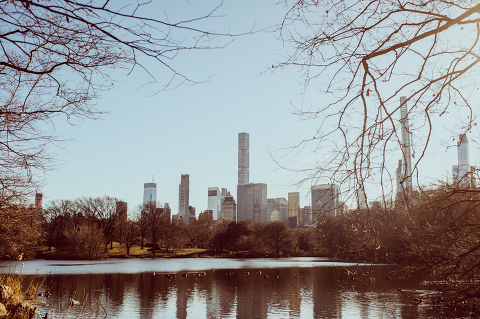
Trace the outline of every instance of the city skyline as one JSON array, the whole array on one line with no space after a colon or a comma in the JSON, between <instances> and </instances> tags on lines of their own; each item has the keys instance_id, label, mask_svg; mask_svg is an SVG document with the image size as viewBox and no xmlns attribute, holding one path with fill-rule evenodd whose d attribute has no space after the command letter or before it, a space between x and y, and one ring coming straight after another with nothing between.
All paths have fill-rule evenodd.
<instances>
[{"instance_id":1,"label":"city skyline","mask_svg":"<svg viewBox=\"0 0 480 319\"><path fill-rule=\"evenodd\" d=\"M249 180L249 133L243 132L238 134L238 183L244 182ZM206 210L212 210L213 216L215 220L220 218L221 205L228 189L222 187L221 192L219 187L208 187L207 203L206 208L194 206L197 210L196 216ZM458 165L452 165L452 173L454 177L459 175L459 167L462 167L462 171L469 167L469 151L467 134L459 135L457 146ZM181 174L181 182L179 185L179 208L178 215L184 217L190 213L189 208L193 207L189 203L189 174ZM157 183L152 182L144 184L143 204L150 202L157 202ZM408 123L408 117L406 114L405 100L401 98L402 107L401 110L402 138L409 135L407 134L405 128ZM260 197L264 197L268 200L279 199L279 197L269 197L266 191L267 187L267 183L250 183L251 186L256 185L261 188ZM296 216L298 225L300 218L298 214L301 211L300 206L300 192L286 192L289 200L292 194L296 197L294 206L298 204L298 211ZM321 188L325 186L324 184L311 186L311 191L304 195L305 203L314 202L312 190L316 188ZM405 173L405 165L402 165L403 160L399 160L397 171L397 190L399 186L399 177ZM289 224L292 222L287 219L293 217L290 212L292 209L288 203L289 207L286 217L282 217L279 211L273 210L279 214L275 220L282 220ZM263 213L264 207L261 214L268 217L256 218L260 221L265 222L269 221L272 213L272 209L267 208L267 214ZM364 192L359 190L359 195L363 201L366 201ZM409 147L405 148L406 144L402 144L403 148L402 153L409 153ZM211 200L211 192L215 190L215 200ZM169 207L168 201L163 201L160 198L158 201L165 204ZM333 188L338 189L338 194L342 193L340 189L336 184ZM235 203L238 199L230 195ZM243 216L240 220L251 219ZM214 204L217 209L212 209ZM255 216L250 217L255 220ZM261 198L260 202L264 201Z\"/></svg>"},{"instance_id":2,"label":"city skyline","mask_svg":"<svg viewBox=\"0 0 480 319\"><path fill-rule=\"evenodd\" d=\"M248 152L255 153L256 160L249 163L250 182L267 182L269 198L287 197L289 192L300 191L301 208L309 203L309 190L313 183L328 183L329 179L308 181L302 185L298 185L325 154L313 147L293 148L303 141L310 140L317 134L319 120L303 121L296 115L303 107L316 109L329 102L316 89L302 95L303 85L298 80L298 72L288 68L272 72L272 65L277 63L285 49L284 44L271 34L260 32L237 39L223 49L186 52L176 57L173 62L186 75L198 81L198 85L187 85L163 90L155 86L142 86L150 81L135 70L131 73L120 69L112 70L111 77L117 82L112 90L102 92L97 102L99 109L110 113L103 116L103 120L68 123L59 119L55 130L67 141L58 143L60 148L54 150L56 161L51 169L37 177L45 182L37 190L44 195L43 201L44 207L51 200L72 199L87 197L113 196L128 203L131 211L142 204L143 190L141 186L155 175L157 184L157 201L170 203L173 214L178 212L178 182L181 174L190 174L190 203L199 212L208 208L207 187L226 187L235 197L238 178L238 149L236 141L239 132L249 132L251 138ZM216 27L226 26L233 32L242 33L254 27L258 29L268 28L281 21L284 15L282 8L271 2L241 4L226 1L218 13L227 18L215 20ZM437 150L428 150L420 165L420 183L428 183L452 177L451 168L457 161L456 142L448 134L431 136L431 144L442 146ZM369 202L382 196L379 179L364 186ZM403 157L398 146L393 152L389 151L385 160L393 178L398 159ZM478 134L478 126L469 134L471 165L475 165L478 152L475 138ZM450 121L456 116L461 119L462 113L454 116L444 117L437 121ZM151 72L157 75L162 74L153 65ZM388 190L395 194L395 180ZM398 99L386 107L398 107ZM326 121L325 130L335 124ZM255 13L250 11L250 6L258 7ZM443 161L436 160L439 153ZM451 133L457 138L459 132Z\"/></svg>"}]
</instances>

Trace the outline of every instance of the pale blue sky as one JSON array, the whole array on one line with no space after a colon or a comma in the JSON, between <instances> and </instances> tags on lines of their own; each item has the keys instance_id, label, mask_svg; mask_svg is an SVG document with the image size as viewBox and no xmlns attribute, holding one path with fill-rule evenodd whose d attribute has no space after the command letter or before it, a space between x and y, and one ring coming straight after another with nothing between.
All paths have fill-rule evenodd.
<instances>
[{"instance_id":1,"label":"pale blue sky","mask_svg":"<svg viewBox=\"0 0 480 319\"><path fill-rule=\"evenodd\" d=\"M301 206L309 205L308 182L300 189L293 185L303 177L280 168L271 158L269 150L273 152L294 145L316 133L318 121L301 121L292 113L301 100L299 94L302 89L300 73L293 69L270 71L271 65L283 60L289 50L277 37L275 33L261 32L238 38L223 49L185 52L178 55L172 63L183 73L194 80L209 80L196 85L185 85L153 95L155 87L140 88L148 80L147 75L139 70L128 76L126 71L118 71L113 76L117 82L114 89L103 93L98 101L100 109L111 111L102 120L82 122L76 128L60 124L56 129L66 137L72 137L76 140L60 144L63 148L56 149L57 168L47 172L42 190L45 204L50 200L109 195L128 202L129 212L142 202L144 182L151 182L154 174L157 185L157 198L161 203L169 202L173 214L178 213L178 188L181 174L190 174L190 205L195 206L198 214L207 208L207 187L226 187L236 199L237 171L237 133L250 132L250 182L267 183L269 197L287 197L288 192L301 191ZM280 23L285 11L284 6L274 6L275 1L239 1L226 0L219 13L225 17L211 20L206 25L209 29L236 33L247 32L253 28L259 30ZM446 150L443 146L438 153L429 155L422 169L429 178L443 179L456 161L455 149ZM295 151L280 160L286 165L291 166L298 162L308 163L322 156L322 150L313 153L307 149L299 153ZM306 105L317 107L324 97L313 85L305 99ZM160 79L164 71L148 60L144 65ZM378 186L372 185L366 190L370 201L379 195ZM165 5L172 17L183 8ZM476 159L476 150L472 144L470 158L473 163ZM393 173L399 153L391 155ZM162 4L155 2L159 11ZM475 140L476 133L469 140Z\"/></svg>"}]
</instances>

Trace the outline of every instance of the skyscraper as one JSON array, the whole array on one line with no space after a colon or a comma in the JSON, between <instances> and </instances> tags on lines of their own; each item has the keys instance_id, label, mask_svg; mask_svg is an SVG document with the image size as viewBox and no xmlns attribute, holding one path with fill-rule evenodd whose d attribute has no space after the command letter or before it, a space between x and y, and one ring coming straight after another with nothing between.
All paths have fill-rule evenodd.
<instances>
[{"instance_id":1,"label":"skyscraper","mask_svg":"<svg viewBox=\"0 0 480 319\"><path fill-rule=\"evenodd\" d=\"M288 218L289 214L288 203L287 199L283 198L275 198L274 201L274 210L277 210L279 214L279 220L284 222L288 224Z\"/></svg>"},{"instance_id":2,"label":"skyscraper","mask_svg":"<svg viewBox=\"0 0 480 319\"><path fill-rule=\"evenodd\" d=\"M411 153L410 132L410 128L408 116L408 110L406 101L406 97L400 97L400 105L401 117L400 121L401 125L401 138L402 163L399 162L402 171L396 173L399 178L397 184L397 193L403 193L408 196L412 188L412 178Z\"/></svg>"},{"instance_id":3,"label":"skyscraper","mask_svg":"<svg viewBox=\"0 0 480 319\"><path fill-rule=\"evenodd\" d=\"M469 155L468 139L466 134L459 135L459 140L457 144L458 165L453 165L452 169L453 173L454 182L464 186L472 186L472 177L470 164Z\"/></svg>"},{"instance_id":4,"label":"skyscraper","mask_svg":"<svg viewBox=\"0 0 480 319\"><path fill-rule=\"evenodd\" d=\"M358 208L359 209L366 209L367 207L367 200L364 188L359 188L357 192Z\"/></svg>"},{"instance_id":5,"label":"skyscraper","mask_svg":"<svg viewBox=\"0 0 480 319\"><path fill-rule=\"evenodd\" d=\"M35 198L35 207L38 208L42 208L42 204L43 194L37 192Z\"/></svg>"},{"instance_id":6,"label":"skyscraper","mask_svg":"<svg viewBox=\"0 0 480 319\"><path fill-rule=\"evenodd\" d=\"M156 203L157 199L157 184L152 182L153 183L144 183L144 190L143 203L144 205L149 203L151 202Z\"/></svg>"},{"instance_id":7,"label":"skyscraper","mask_svg":"<svg viewBox=\"0 0 480 319\"><path fill-rule=\"evenodd\" d=\"M208 190L208 210L212 210L212 216L213 220L216 220L220 218L221 206L222 198L222 194L220 193L220 189L217 187L209 187Z\"/></svg>"},{"instance_id":8,"label":"skyscraper","mask_svg":"<svg viewBox=\"0 0 480 319\"><path fill-rule=\"evenodd\" d=\"M164 206L164 211L165 217L168 222L171 222L171 209L169 205L169 203L165 203Z\"/></svg>"},{"instance_id":9,"label":"skyscraper","mask_svg":"<svg viewBox=\"0 0 480 319\"><path fill-rule=\"evenodd\" d=\"M190 214L189 207L189 175L187 174L182 174L181 177L181 182L179 185L179 207L178 216L182 217L186 221Z\"/></svg>"},{"instance_id":10,"label":"skyscraper","mask_svg":"<svg viewBox=\"0 0 480 319\"><path fill-rule=\"evenodd\" d=\"M319 216L336 216L339 212L341 204L340 199L340 189L338 185L334 184L319 184L321 185L316 185L311 188L312 211L313 223L317 220Z\"/></svg>"},{"instance_id":11,"label":"skyscraper","mask_svg":"<svg viewBox=\"0 0 480 319\"><path fill-rule=\"evenodd\" d=\"M253 222L257 222L267 223L267 185L262 183L249 183L251 184L237 185L237 221L250 220Z\"/></svg>"},{"instance_id":12,"label":"skyscraper","mask_svg":"<svg viewBox=\"0 0 480 319\"><path fill-rule=\"evenodd\" d=\"M301 209L300 214L300 220L299 224L302 225L308 225L312 224L312 213L311 206L305 206Z\"/></svg>"},{"instance_id":13,"label":"skyscraper","mask_svg":"<svg viewBox=\"0 0 480 319\"><path fill-rule=\"evenodd\" d=\"M223 217L223 203L226 197L228 192L227 189L228 188L222 188L221 191L221 202L220 209L219 218ZM235 211L236 213L236 210Z\"/></svg>"},{"instance_id":14,"label":"skyscraper","mask_svg":"<svg viewBox=\"0 0 480 319\"><path fill-rule=\"evenodd\" d=\"M236 221L236 204L234 199L230 192L227 192L222 204L222 216L224 220L231 221Z\"/></svg>"},{"instance_id":15,"label":"skyscraper","mask_svg":"<svg viewBox=\"0 0 480 319\"><path fill-rule=\"evenodd\" d=\"M289 192L288 195L288 223L291 228L293 228L298 227L300 220L300 193L298 192Z\"/></svg>"},{"instance_id":16,"label":"skyscraper","mask_svg":"<svg viewBox=\"0 0 480 319\"><path fill-rule=\"evenodd\" d=\"M238 134L238 185L249 184L249 134L244 132Z\"/></svg>"},{"instance_id":17,"label":"skyscraper","mask_svg":"<svg viewBox=\"0 0 480 319\"><path fill-rule=\"evenodd\" d=\"M277 215L275 220L282 221L288 224L289 222L288 217L289 219L289 208L287 199L283 198L268 198L267 201L267 222L269 221L273 221L272 217L271 217L273 212L277 210Z\"/></svg>"}]
</instances>

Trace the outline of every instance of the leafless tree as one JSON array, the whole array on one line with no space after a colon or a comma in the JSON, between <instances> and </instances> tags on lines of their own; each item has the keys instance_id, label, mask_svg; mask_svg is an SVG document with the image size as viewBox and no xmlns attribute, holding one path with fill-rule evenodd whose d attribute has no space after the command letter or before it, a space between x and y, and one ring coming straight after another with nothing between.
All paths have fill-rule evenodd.
<instances>
[{"instance_id":1,"label":"leafless tree","mask_svg":"<svg viewBox=\"0 0 480 319\"><path fill-rule=\"evenodd\" d=\"M341 223L346 235L361 245L354 248L364 255L409 264L416 273L423 270L436 277L441 276L454 282L453 292L462 298L478 295L478 281L473 279L478 275L478 191L474 188L462 188L457 185L442 187L432 192L419 184L419 164L429 152L455 145L457 136L471 131L476 125L477 110L473 105L478 99L478 77L480 22L480 5L478 1L462 0L456 1L434 0L349 0L345 1L285 0L288 10L279 29L282 38L294 46L292 54L276 67L298 67L303 72L306 98L310 92L307 87L319 88L321 100L318 106L309 107L304 104L298 108L300 114L319 123L313 135L296 146L302 148L312 144L315 154L321 154L317 162L300 168L307 172L305 179L313 179L313 183L329 178L336 183L347 184L343 189L354 195L371 182L381 185L384 201L377 210L361 211L358 219L352 219L353 215ZM396 205L389 205L389 192L395 191L392 155L401 151L403 159L409 158L412 163L411 176L421 190L408 195L414 199L402 210ZM406 98L406 115L401 113L401 96ZM404 146L407 141L411 144L411 155Z\"/></svg>"},{"instance_id":2,"label":"leafless tree","mask_svg":"<svg viewBox=\"0 0 480 319\"><path fill-rule=\"evenodd\" d=\"M154 257L160 240L165 234L167 228L170 223L165 213L163 207L157 207L157 203L153 202L149 202L144 204L142 210L142 214L145 219L146 223L146 233L152 245L152 253Z\"/></svg>"},{"instance_id":3,"label":"leafless tree","mask_svg":"<svg viewBox=\"0 0 480 319\"><path fill-rule=\"evenodd\" d=\"M57 201L52 201L42 210L43 220L43 227L45 240L49 251L53 247L57 246L57 244L63 237L65 231L70 228L71 220L70 216L74 216L75 205L72 201L68 200L59 200Z\"/></svg>"},{"instance_id":4,"label":"leafless tree","mask_svg":"<svg viewBox=\"0 0 480 319\"><path fill-rule=\"evenodd\" d=\"M136 214L135 219L136 222L138 227L139 234L141 237L141 244L140 242L141 249L144 249L145 237L146 239L148 228L148 221L146 212L144 209L144 205L140 204L142 205L138 205L135 209Z\"/></svg>"},{"instance_id":5,"label":"leafless tree","mask_svg":"<svg viewBox=\"0 0 480 319\"><path fill-rule=\"evenodd\" d=\"M94 259L100 258L104 252L105 246L105 239L100 229L94 224L90 224L82 221L78 227L69 229L64 232L64 238L60 248L60 250L66 253L69 258Z\"/></svg>"},{"instance_id":6,"label":"leafless tree","mask_svg":"<svg viewBox=\"0 0 480 319\"><path fill-rule=\"evenodd\" d=\"M318 106L302 106L297 109L306 118L318 120L318 126L311 136L296 146L314 145L315 152L321 152L321 160L300 169L308 172L307 177L315 180L329 178L338 183L350 184L346 189L364 189L364 184L373 180L382 184L384 194L391 191L395 174L387 169L386 164L390 159L392 150L399 150L402 144L399 97L406 96L408 118L411 124L406 127L408 138L413 143L412 158L412 176L418 178L418 164L432 146L430 142L437 132L451 130L449 138L468 131L476 125L473 101L478 99L476 82L479 59L478 41L480 33L480 5L477 1L463 0L456 1L434 0L407 1L403 0L291 1L285 0L288 10L279 29L281 37L294 48L292 54L275 68L299 67L304 77L305 88L312 86L319 89ZM441 123L448 116L448 123Z\"/></svg>"},{"instance_id":7,"label":"leafless tree","mask_svg":"<svg viewBox=\"0 0 480 319\"><path fill-rule=\"evenodd\" d=\"M292 239L291 230L286 223L278 221L274 221L268 223L264 225L263 229L264 239L266 243L271 246L271 248L274 254L274 257L278 257L280 252L284 249L291 244Z\"/></svg>"},{"instance_id":8,"label":"leafless tree","mask_svg":"<svg viewBox=\"0 0 480 319\"><path fill-rule=\"evenodd\" d=\"M22 205L9 205L7 206L0 206L0 220L2 221L0 224L0 257L6 256L7 258L21 260L24 252L29 249L38 244L42 234L41 223L42 215L40 210L33 207L25 207Z\"/></svg>"},{"instance_id":9,"label":"leafless tree","mask_svg":"<svg viewBox=\"0 0 480 319\"><path fill-rule=\"evenodd\" d=\"M163 244L167 251L167 253L170 249L174 250L174 254L176 254L175 250L178 250L184 247L184 246L188 240L186 233L187 229L183 221L177 219L173 219L168 225L165 230L166 230L165 235L163 239Z\"/></svg>"},{"instance_id":10,"label":"leafless tree","mask_svg":"<svg viewBox=\"0 0 480 319\"><path fill-rule=\"evenodd\" d=\"M123 235L123 239L125 246L127 255L130 255L130 250L132 246L136 243L136 239L139 233L138 226L135 222L131 220L127 220L124 224Z\"/></svg>"},{"instance_id":11,"label":"leafless tree","mask_svg":"<svg viewBox=\"0 0 480 319\"><path fill-rule=\"evenodd\" d=\"M214 232L213 227L214 222L211 215L205 213L201 213L198 215L198 219L191 222L187 225L187 233L190 239L190 245L195 246L199 248L207 248L207 245L212 237Z\"/></svg>"},{"instance_id":12,"label":"leafless tree","mask_svg":"<svg viewBox=\"0 0 480 319\"><path fill-rule=\"evenodd\" d=\"M188 82L194 82L172 65L171 61L179 53L186 50L199 50L223 47L233 35L207 30L201 27L205 20L213 18L218 7L214 7L194 17L185 12L185 19L171 19L165 11L156 10L153 1L143 0L130 2L102 0L95 1L57 0L0 0L0 83L2 90L0 97L0 200L15 200L32 190L38 178L37 174L52 166L52 158L47 149L62 139L55 132L55 124L62 120L74 124L81 120L98 118L102 112L94 103L100 93L114 85L111 76L115 69L125 69L128 73L140 68L147 76L145 82L158 85L158 90ZM145 65L155 61L155 70L164 68L160 71L150 72L153 68Z\"/></svg>"},{"instance_id":13,"label":"leafless tree","mask_svg":"<svg viewBox=\"0 0 480 319\"><path fill-rule=\"evenodd\" d=\"M472 302L477 303L476 298L480 290L477 279L480 273L480 247L479 243L480 235L480 197L477 189L470 187L459 188L455 185L444 184L436 189L432 189L425 193L410 220L408 231L404 233L403 239L406 243L413 262L409 264L411 272L432 275L445 284L441 287L448 293L448 299L457 302Z\"/></svg>"},{"instance_id":14,"label":"leafless tree","mask_svg":"<svg viewBox=\"0 0 480 319\"><path fill-rule=\"evenodd\" d=\"M103 232L103 234L106 239L106 245L110 244L110 249L113 249L113 243L114 237L118 228L119 222L119 217L116 204L118 201L116 198L108 196L102 196L104 197L92 199L98 207L97 214L97 218L100 224L100 228Z\"/></svg>"}]
</instances>

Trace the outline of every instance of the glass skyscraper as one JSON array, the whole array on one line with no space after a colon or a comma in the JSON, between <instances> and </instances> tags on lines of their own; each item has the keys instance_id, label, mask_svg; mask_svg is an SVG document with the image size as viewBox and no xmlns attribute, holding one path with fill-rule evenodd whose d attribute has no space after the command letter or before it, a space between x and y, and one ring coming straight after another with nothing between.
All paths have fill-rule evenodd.
<instances>
[{"instance_id":1,"label":"glass skyscraper","mask_svg":"<svg viewBox=\"0 0 480 319\"><path fill-rule=\"evenodd\" d=\"M144 190L143 203L144 205L149 203L150 202L156 203L157 199L157 184L152 182L153 183L144 183Z\"/></svg>"},{"instance_id":2,"label":"glass skyscraper","mask_svg":"<svg viewBox=\"0 0 480 319\"><path fill-rule=\"evenodd\" d=\"M222 201L222 195L219 188L217 187L209 187L208 190L208 210L212 210L212 214L213 220L216 220L220 218L221 209Z\"/></svg>"}]
</instances>

